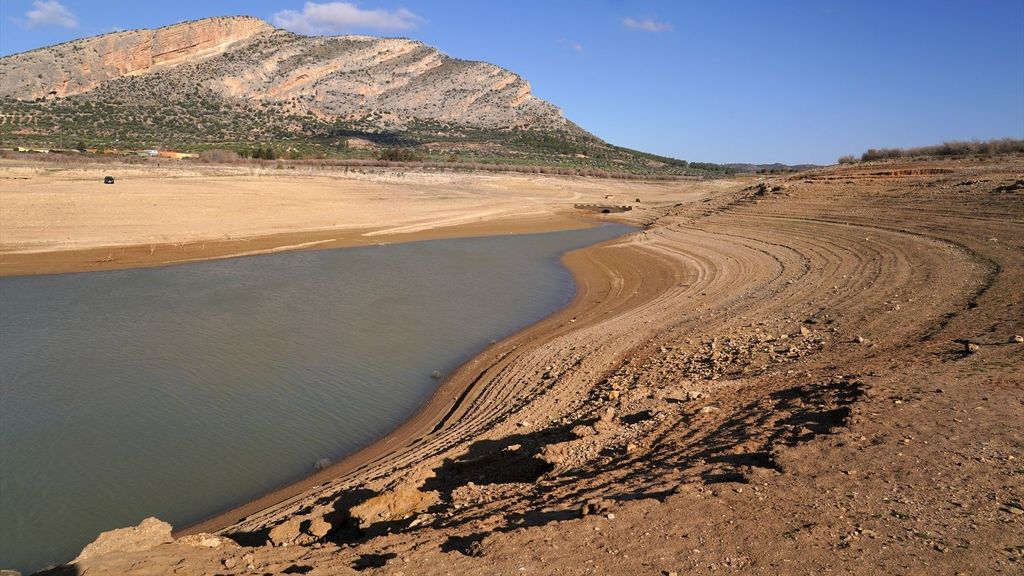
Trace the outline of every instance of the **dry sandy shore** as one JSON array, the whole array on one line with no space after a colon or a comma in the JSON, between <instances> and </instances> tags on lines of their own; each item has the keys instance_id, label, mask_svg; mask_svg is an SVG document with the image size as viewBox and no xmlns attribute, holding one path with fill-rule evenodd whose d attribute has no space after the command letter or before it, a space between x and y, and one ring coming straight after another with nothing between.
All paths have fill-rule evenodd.
<instances>
[{"instance_id":1,"label":"dry sandy shore","mask_svg":"<svg viewBox=\"0 0 1024 576\"><path fill-rule=\"evenodd\" d=\"M1024 333L1024 158L988 161L901 162L854 165L777 178L764 187L728 182L711 191L678 182L678 194L709 195L698 201L676 200L671 190L628 215L644 231L566 257L581 287L570 308L485 352L459 370L417 417L387 439L302 486L225 516L169 543L169 534L150 529L108 535L68 573L189 574L245 573L372 574L656 574L717 572L751 574L885 573L890 574L1019 573L1024 560L1024 346L1014 337ZM193 533L221 528L217 537Z\"/></svg>"},{"instance_id":2,"label":"dry sandy shore","mask_svg":"<svg viewBox=\"0 0 1024 576\"><path fill-rule=\"evenodd\" d=\"M373 172L329 172L301 167L283 170L256 167L175 165L66 166L9 160L0 162L0 275L87 271L157 265L271 251L349 246L461 236L548 231L589 225L572 208L575 203L635 204L637 184L616 181L524 175L409 173L380 170ZM667 184L640 184L646 202L691 200L723 184L713 183L685 188ZM115 175L115 185L101 184L105 174Z\"/></svg>"}]
</instances>

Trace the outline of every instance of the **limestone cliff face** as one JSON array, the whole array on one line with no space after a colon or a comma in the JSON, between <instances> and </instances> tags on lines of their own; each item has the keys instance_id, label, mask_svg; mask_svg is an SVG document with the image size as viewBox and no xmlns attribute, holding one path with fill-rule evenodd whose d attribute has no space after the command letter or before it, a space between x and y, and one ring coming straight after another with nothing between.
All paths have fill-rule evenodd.
<instances>
[{"instance_id":1,"label":"limestone cliff face","mask_svg":"<svg viewBox=\"0 0 1024 576\"><path fill-rule=\"evenodd\" d=\"M259 19L248 17L226 17L187 22L153 30L139 30L119 32L83 39L0 59L0 96L32 99L49 96L65 97L89 91L105 81L127 75L142 74L186 62L191 62L224 52L236 43L275 30L270 25Z\"/></svg>"},{"instance_id":2,"label":"limestone cliff face","mask_svg":"<svg viewBox=\"0 0 1024 576\"><path fill-rule=\"evenodd\" d=\"M262 20L245 17L204 19L158 29L122 32L80 40L0 59L0 97L28 99L71 96L93 92L90 97L126 101L139 97L151 102L171 93L184 94L200 87L216 95L291 113L311 114L322 119L368 119L382 128L399 128L413 121L431 121L489 128L576 129L556 107L532 95L528 81L513 73L492 64L454 59L416 40L360 36L310 37L277 30ZM126 81L139 75L149 79L144 83Z\"/></svg>"}]
</instances>

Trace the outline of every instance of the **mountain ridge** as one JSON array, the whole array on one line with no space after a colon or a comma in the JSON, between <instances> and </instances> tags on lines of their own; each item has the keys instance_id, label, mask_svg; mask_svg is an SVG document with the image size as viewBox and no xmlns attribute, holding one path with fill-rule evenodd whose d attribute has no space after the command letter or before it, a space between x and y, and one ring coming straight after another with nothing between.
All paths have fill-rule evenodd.
<instances>
[{"instance_id":1,"label":"mountain ridge","mask_svg":"<svg viewBox=\"0 0 1024 576\"><path fill-rule=\"evenodd\" d=\"M87 38L0 58L0 97L28 100L63 98L88 94L110 81L157 73L167 74L182 87L197 84L222 97L238 98L260 105L282 106L288 112L313 115L321 119L357 119L375 112L382 127L402 127L415 120L441 121L482 128L537 128L574 131L559 108L532 95L529 83L517 74L489 63L454 58L421 42L409 39L362 36L304 36L278 29L260 19L243 15L195 20L154 29L131 30Z\"/></svg>"},{"instance_id":2,"label":"mountain ridge","mask_svg":"<svg viewBox=\"0 0 1024 576\"><path fill-rule=\"evenodd\" d=\"M544 166L615 173L700 176L729 173L725 167L668 158L611 145L568 120L560 108L533 95L529 82L518 74L487 62L458 59L415 39L362 36L305 36L275 28L261 19L244 15L193 20L163 27L103 34L0 58L0 147L44 147L107 150L162 149L194 151L221 149L243 156L266 157L413 160Z\"/></svg>"}]
</instances>

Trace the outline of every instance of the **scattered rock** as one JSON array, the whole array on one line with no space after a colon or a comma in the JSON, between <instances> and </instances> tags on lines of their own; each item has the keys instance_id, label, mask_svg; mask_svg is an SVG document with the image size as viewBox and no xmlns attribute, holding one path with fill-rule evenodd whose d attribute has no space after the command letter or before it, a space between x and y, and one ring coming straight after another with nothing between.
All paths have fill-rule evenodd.
<instances>
[{"instance_id":1,"label":"scattered rock","mask_svg":"<svg viewBox=\"0 0 1024 576\"><path fill-rule=\"evenodd\" d=\"M578 425L573 427L570 431L571 434L577 438L584 438L598 434L597 433L593 426L582 425Z\"/></svg>"},{"instance_id":2,"label":"scattered rock","mask_svg":"<svg viewBox=\"0 0 1024 576\"><path fill-rule=\"evenodd\" d=\"M173 541L171 534L172 529L171 525L156 518L150 517L144 520L137 526L117 529L101 533L93 542L86 546L71 563L75 563L112 553L134 552L147 550L159 545Z\"/></svg>"},{"instance_id":3,"label":"scattered rock","mask_svg":"<svg viewBox=\"0 0 1024 576\"><path fill-rule=\"evenodd\" d=\"M1024 343L1024 336L1018 335L1014 335L1010 340L1010 342L1015 343Z\"/></svg>"},{"instance_id":4,"label":"scattered rock","mask_svg":"<svg viewBox=\"0 0 1024 576\"><path fill-rule=\"evenodd\" d=\"M971 342L965 342L964 347L966 353L971 354L977 353L980 349L979 345L975 343Z\"/></svg>"},{"instance_id":5,"label":"scattered rock","mask_svg":"<svg viewBox=\"0 0 1024 576\"><path fill-rule=\"evenodd\" d=\"M184 536L174 541L179 544L196 547L216 548L227 547L239 547L236 542L226 537L205 533L201 533Z\"/></svg>"}]
</instances>

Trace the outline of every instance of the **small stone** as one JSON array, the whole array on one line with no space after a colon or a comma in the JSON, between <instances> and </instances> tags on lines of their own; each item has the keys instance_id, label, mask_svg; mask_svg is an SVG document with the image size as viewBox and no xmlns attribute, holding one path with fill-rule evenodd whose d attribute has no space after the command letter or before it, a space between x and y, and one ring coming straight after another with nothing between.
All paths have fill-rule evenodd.
<instances>
[{"instance_id":1,"label":"small stone","mask_svg":"<svg viewBox=\"0 0 1024 576\"><path fill-rule=\"evenodd\" d=\"M800 329L800 334L805 337L810 335L811 334L811 330L807 327L805 326L801 326Z\"/></svg>"},{"instance_id":2,"label":"small stone","mask_svg":"<svg viewBox=\"0 0 1024 576\"><path fill-rule=\"evenodd\" d=\"M229 557L222 560L222 564L223 564L225 568L229 570L234 568L238 563L238 559L234 557Z\"/></svg>"},{"instance_id":3,"label":"small stone","mask_svg":"<svg viewBox=\"0 0 1024 576\"><path fill-rule=\"evenodd\" d=\"M617 390L613 390L609 392L608 392L607 396L609 400L615 400L619 398L620 394L621 393Z\"/></svg>"},{"instance_id":4,"label":"small stone","mask_svg":"<svg viewBox=\"0 0 1024 576\"><path fill-rule=\"evenodd\" d=\"M608 513L606 517L607 517L607 519L611 520L615 519L615 517L614 513Z\"/></svg>"},{"instance_id":5,"label":"small stone","mask_svg":"<svg viewBox=\"0 0 1024 576\"><path fill-rule=\"evenodd\" d=\"M1024 343L1024 336L1018 335L1014 335L1011 339L1010 341L1014 343Z\"/></svg>"},{"instance_id":6,"label":"small stone","mask_svg":"<svg viewBox=\"0 0 1024 576\"><path fill-rule=\"evenodd\" d=\"M980 348L978 344L971 342L965 342L965 351L969 354L973 354L978 352Z\"/></svg>"},{"instance_id":7,"label":"small stone","mask_svg":"<svg viewBox=\"0 0 1024 576\"><path fill-rule=\"evenodd\" d=\"M865 340L862 336L858 335L859 336L856 336L854 340L858 343L864 343L865 341Z\"/></svg>"}]
</instances>

